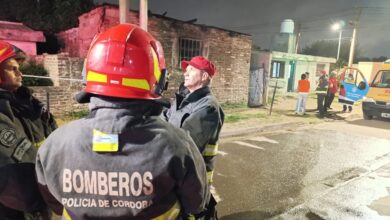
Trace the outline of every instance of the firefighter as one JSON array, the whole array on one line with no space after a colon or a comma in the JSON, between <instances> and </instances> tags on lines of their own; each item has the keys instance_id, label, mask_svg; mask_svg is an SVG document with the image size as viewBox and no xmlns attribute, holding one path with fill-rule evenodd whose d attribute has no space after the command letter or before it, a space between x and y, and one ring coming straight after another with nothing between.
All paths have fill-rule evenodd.
<instances>
[{"instance_id":1,"label":"firefighter","mask_svg":"<svg viewBox=\"0 0 390 220\"><path fill-rule=\"evenodd\" d=\"M39 150L37 158L36 170L39 184L45 199L52 208L65 219L79 220L86 219L153 219L157 220L178 219L181 212L195 213L203 210L208 193L206 169L201 156L191 138L184 132L174 127L160 118L163 107L160 101L161 94L165 86L167 74L161 45L150 34L132 24L119 24L96 36L92 42L86 60L86 88L76 98L79 103L89 102L89 116L61 127L53 133Z\"/></svg>"},{"instance_id":2,"label":"firefighter","mask_svg":"<svg viewBox=\"0 0 390 220\"><path fill-rule=\"evenodd\" d=\"M42 198L39 193L35 175L35 159L38 147L42 144L43 140L57 127L56 123L51 114L47 111L42 103L31 95L31 91L26 87L22 86L22 74L19 69L19 65L25 58L24 53L12 45L4 41L0 41L0 220L42 219L50 218L49 217Z\"/></svg>"},{"instance_id":3,"label":"firefighter","mask_svg":"<svg viewBox=\"0 0 390 220\"><path fill-rule=\"evenodd\" d=\"M224 121L224 113L216 98L211 94L210 86L212 78L216 73L216 69L213 63L204 57L200 56L196 56L189 61L182 61L181 67L184 72L184 89L182 85L176 95L176 99L172 104L169 110L164 113L166 120L176 127L181 128L188 131L203 156L207 171L208 177L208 182L211 186L213 174L215 157L217 153L219 134ZM206 212L198 213L198 216L205 216L205 219L217 219L215 210L216 202L212 194L208 203Z\"/></svg>"}]
</instances>

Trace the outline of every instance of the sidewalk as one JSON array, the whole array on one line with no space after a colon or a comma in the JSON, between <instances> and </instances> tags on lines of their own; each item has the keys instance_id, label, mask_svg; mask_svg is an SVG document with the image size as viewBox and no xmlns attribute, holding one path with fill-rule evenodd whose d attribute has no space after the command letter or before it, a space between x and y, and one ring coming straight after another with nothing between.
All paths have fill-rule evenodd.
<instances>
[{"instance_id":1,"label":"sidewalk","mask_svg":"<svg viewBox=\"0 0 390 220\"><path fill-rule=\"evenodd\" d=\"M390 160L390 155L386 155L370 167L366 167L368 171L359 174L359 177L348 180L326 190L321 194L313 197L313 198L281 214L272 218L272 220L290 220L313 219L345 219L364 220L368 219L385 220L390 220L390 163L387 162Z\"/></svg>"},{"instance_id":2,"label":"sidewalk","mask_svg":"<svg viewBox=\"0 0 390 220\"><path fill-rule=\"evenodd\" d=\"M362 113L361 106L354 106L352 113L342 113L342 105L338 101L336 96L332 104L332 108L329 112L328 116L322 119L318 118L316 114L317 100L315 95L310 95L307 101L306 108L307 110L306 115L296 115L294 111L297 99L297 93L290 93L285 96L276 97L271 115L269 114L270 106L257 108L249 108L245 107L237 108L224 108L225 114L225 122L220 135L221 138L225 138L243 135L247 133L262 132L271 132L276 130L293 128L297 126L344 120L347 121L354 120L362 118Z\"/></svg>"}]
</instances>

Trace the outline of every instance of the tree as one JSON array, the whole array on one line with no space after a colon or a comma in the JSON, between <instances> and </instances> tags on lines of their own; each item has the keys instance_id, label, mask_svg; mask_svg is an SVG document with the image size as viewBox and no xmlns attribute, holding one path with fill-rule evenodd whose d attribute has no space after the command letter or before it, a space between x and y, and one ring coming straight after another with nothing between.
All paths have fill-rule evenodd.
<instances>
[{"instance_id":1,"label":"tree","mask_svg":"<svg viewBox=\"0 0 390 220\"><path fill-rule=\"evenodd\" d=\"M381 57L372 58L372 61L375 62L383 62L387 60L388 59L390 59L388 57L384 56L379 56Z\"/></svg>"},{"instance_id":2,"label":"tree","mask_svg":"<svg viewBox=\"0 0 390 220\"><path fill-rule=\"evenodd\" d=\"M303 48L301 53L303 54L317 56L329 57L333 57L336 58L337 54L338 45L338 41L333 41L319 40L321 41L317 41L310 45ZM348 41L342 41L340 47L340 51L339 60L337 61L336 66L340 67L346 65L347 65L349 57L350 46L350 42ZM358 44L357 45L356 43L355 48L354 63L357 59L357 57L360 57L361 51Z\"/></svg>"},{"instance_id":3,"label":"tree","mask_svg":"<svg viewBox=\"0 0 390 220\"><path fill-rule=\"evenodd\" d=\"M35 30L39 30L48 33L54 33L78 26L78 16L88 11L94 7L93 0L21 0L13 1L5 0L0 0L0 20L14 21L23 23Z\"/></svg>"},{"instance_id":4,"label":"tree","mask_svg":"<svg viewBox=\"0 0 390 220\"><path fill-rule=\"evenodd\" d=\"M59 51L60 46L55 35L53 34L78 26L78 16L88 11L94 7L93 0L18 0L14 1L6 0L0 0L0 20L12 21L17 22L21 22L26 25L35 30L44 31L46 42L42 43L38 43L38 53L48 52L49 53L55 53Z\"/></svg>"},{"instance_id":5,"label":"tree","mask_svg":"<svg viewBox=\"0 0 390 220\"><path fill-rule=\"evenodd\" d=\"M21 67L20 66L21 73L22 71L24 75L43 76L48 76L48 73L41 64L38 64L34 61L30 61L26 63L23 63ZM54 83L50 80L52 79L43 78L27 77L27 76L22 78L22 84L29 87L30 86L52 86L53 84Z\"/></svg>"}]
</instances>

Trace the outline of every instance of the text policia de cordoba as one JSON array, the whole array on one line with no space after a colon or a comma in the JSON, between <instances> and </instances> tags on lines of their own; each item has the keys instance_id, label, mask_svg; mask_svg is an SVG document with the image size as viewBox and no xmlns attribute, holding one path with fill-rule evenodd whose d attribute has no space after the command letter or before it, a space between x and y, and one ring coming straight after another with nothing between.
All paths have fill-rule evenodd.
<instances>
[{"instance_id":1,"label":"text policia de cordoba","mask_svg":"<svg viewBox=\"0 0 390 220\"><path fill-rule=\"evenodd\" d=\"M62 179L63 186L62 187L64 195L73 195L76 197L68 198L63 197L61 202L66 207L103 207L107 208L114 207L123 207L137 209L144 209L152 204L152 200L137 200L137 197L142 196L147 196L152 194L154 189L152 184L153 176L151 172L147 171L143 173L137 172L130 173L124 172L105 172L85 170L83 171L77 169L73 171L69 169L64 169ZM86 195L97 195L87 198L83 198L81 194ZM111 197L111 200L103 199L98 199L99 196L104 196L104 198ZM112 199L112 197L117 198L122 197L121 199ZM123 196L129 199L124 201Z\"/></svg>"}]
</instances>

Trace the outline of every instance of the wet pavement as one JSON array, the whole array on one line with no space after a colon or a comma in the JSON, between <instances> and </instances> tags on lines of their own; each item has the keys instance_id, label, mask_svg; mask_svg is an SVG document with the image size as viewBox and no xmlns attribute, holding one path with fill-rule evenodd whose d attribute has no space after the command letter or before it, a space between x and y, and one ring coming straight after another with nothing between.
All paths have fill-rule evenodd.
<instances>
[{"instance_id":1,"label":"wet pavement","mask_svg":"<svg viewBox=\"0 0 390 220\"><path fill-rule=\"evenodd\" d=\"M274 218L275 219L356 219L356 220L360 219L364 220L369 219L381 220L390 219L390 164L388 164L375 171L361 176L354 180L341 185L341 186L331 189L323 195L313 199L281 215Z\"/></svg>"},{"instance_id":2,"label":"wet pavement","mask_svg":"<svg viewBox=\"0 0 390 220\"><path fill-rule=\"evenodd\" d=\"M390 123L377 121L354 121L352 122L335 122L294 129L266 134L262 133L254 134L244 137L225 138L221 141L217 161L214 183L221 199L218 208L220 219L225 220L241 219L245 220L274 218L279 219L390 219L387 215L390 211L389 197L390 183L390 156Z\"/></svg>"}]
</instances>

